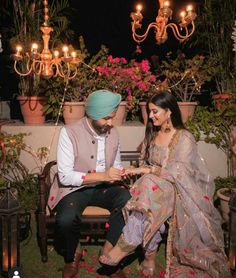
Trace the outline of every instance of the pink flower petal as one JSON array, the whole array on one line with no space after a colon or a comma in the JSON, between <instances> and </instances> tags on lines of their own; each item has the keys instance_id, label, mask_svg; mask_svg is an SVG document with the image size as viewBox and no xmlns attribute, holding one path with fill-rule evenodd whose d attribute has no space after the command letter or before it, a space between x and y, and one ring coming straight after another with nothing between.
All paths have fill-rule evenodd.
<instances>
[{"instance_id":1,"label":"pink flower petal","mask_svg":"<svg viewBox=\"0 0 236 278\"><path fill-rule=\"evenodd\" d=\"M158 185L154 185L152 188L153 191L157 190L159 187Z\"/></svg>"},{"instance_id":2,"label":"pink flower petal","mask_svg":"<svg viewBox=\"0 0 236 278\"><path fill-rule=\"evenodd\" d=\"M205 199L209 201L209 197L206 195L205 194L204 199Z\"/></svg>"},{"instance_id":3,"label":"pink flower petal","mask_svg":"<svg viewBox=\"0 0 236 278\"><path fill-rule=\"evenodd\" d=\"M106 230L107 229L111 226L107 223L105 225Z\"/></svg>"},{"instance_id":4,"label":"pink flower petal","mask_svg":"<svg viewBox=\"0 0 236 278\"><path fill-rule=\"evenodd\" d=\"M85 249L82 250L82 255L83 257L87 255L87 250Z\"/></svg>"}]
</instances>

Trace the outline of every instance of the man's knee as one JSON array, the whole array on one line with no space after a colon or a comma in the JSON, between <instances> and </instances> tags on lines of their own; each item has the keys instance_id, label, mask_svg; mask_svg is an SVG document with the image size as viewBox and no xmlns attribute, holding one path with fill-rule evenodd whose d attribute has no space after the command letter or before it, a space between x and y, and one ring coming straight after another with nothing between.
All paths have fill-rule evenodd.
<instances>
[{"instance_id":1,"label":"man's knee","mask_svg":"<svg viewBox=\"0 0 236 278\"><path fill-rule=\"evenodd\" d=\"M79 223L78 219L75 213L63 213L61 214L56 216L56 223L58 227L62 230L66 231L71 230L75 223L77 222Z\"/></svg>"},{"instance_id":2,"label":"man's knee","mask_svg":"<svg viewBox=\"0 0 236 278\"><path fill-rule=\"evenodd\" d=\"M121 189L119 192L119 196L117 196L116 203L117 206L122 207L125 205L130 198L131 196L129 192L129 190L122 188Z\"/></svg>"}]
</instances>

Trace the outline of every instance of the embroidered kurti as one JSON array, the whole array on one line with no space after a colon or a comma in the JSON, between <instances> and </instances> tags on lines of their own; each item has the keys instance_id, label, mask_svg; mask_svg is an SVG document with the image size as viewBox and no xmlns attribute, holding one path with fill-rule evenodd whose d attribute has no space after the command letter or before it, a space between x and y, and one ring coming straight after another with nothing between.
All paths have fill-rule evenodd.
<instances>
[{"instance_id":1,"label":"embroidered kurti","mask_svg":"<svg viewBox=\"0 0 236 278\"><path fill-rule=\"evenodd\" d=\"M143 244L144 248L149 243L165 221L170 217L170 226L168 236L167 261L166 277L180 278L193 277L212 277L216 278L231 277L227 265L227 260L224 252L223 235L220 224L221 220L220 216L213 203L214 184L210 176L203 160L198 153L196 143L192 135L186 130L180 130L175 133L171 142L168 147L158 146L153 144L150 148L150 153L149 164L162 166L160 175L148 174L143 175L134 185L131 190L132 197L122 211L127 222L127 220L131 211L140 211L147 215L147 220L144 225Z\"/></svg>"}]
</instances>

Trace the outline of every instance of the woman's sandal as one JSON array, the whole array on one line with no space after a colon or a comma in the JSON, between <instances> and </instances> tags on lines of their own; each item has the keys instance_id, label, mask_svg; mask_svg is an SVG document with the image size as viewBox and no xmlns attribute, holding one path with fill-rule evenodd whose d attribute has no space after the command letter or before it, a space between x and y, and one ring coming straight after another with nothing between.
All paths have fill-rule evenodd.
<instances>
[{"instance_id":1,"label":"woman's sandal","mask_svg":"<svg viewBox=\"0 0 236 278\"><path fill-rule=\"evenodd\" d=\"M99 257L99 261L102 265L115 266L116 266L120 263L118 262L114 262L112 258L109 254L104 254Z\"/></svg>"},{"instance_id":2,"label":"woman's sandal","mask_svg":"<svg viewBox=\"0 0 236 278\"><path fill-rule=\"evenodd\" d=\"M138 267L138 271L141 273L139 274L145 277L153 277L153 276L155 273L155 267L153 267L145 266L142 262Z\"/></svg>"},{"instance_id":3,"label":"woman's sandal","mask_svg":"<svg viewBox=\"0 0 236 278\"><path fill-rule=\"evenodd\" d=\"M115 266L116 266L121 262L123 258L135 252L136 246L130 244L124 240L123 235L121 235L115 247L118 247L121 251L126 253L127 254L123 257L117 262L115 262L112 258L109 253L105 254L102 254L99 258L99 262L104 265Z\"/></svg>"}]
</instances>

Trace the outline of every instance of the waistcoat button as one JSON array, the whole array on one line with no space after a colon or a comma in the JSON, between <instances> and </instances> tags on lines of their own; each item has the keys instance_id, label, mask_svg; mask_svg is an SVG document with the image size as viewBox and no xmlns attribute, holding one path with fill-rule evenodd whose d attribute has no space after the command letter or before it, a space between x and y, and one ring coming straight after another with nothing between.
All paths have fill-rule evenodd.
<instances>
[{"instance_id":1,"label":"waistcoat button","mask_svg":"<svg viewBox=\"0 0 236 278\"><path fill-rule=\"evenodd\" d=\"M95 141L93 139L92 144L95 144Z\"/></svg>"},{"instance_id":2,"label":"waistcoat button","mask_svg":"<svg viewBox=\"0 0 236 278\"><path fill-rule=\"evenodd\" d=\"M91 155L91 159L95 158L93 157L95 156Z\"/></svg>"}]
</instances>

